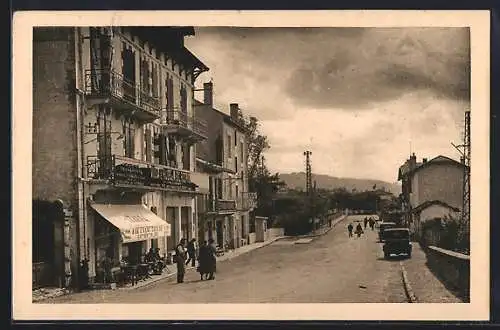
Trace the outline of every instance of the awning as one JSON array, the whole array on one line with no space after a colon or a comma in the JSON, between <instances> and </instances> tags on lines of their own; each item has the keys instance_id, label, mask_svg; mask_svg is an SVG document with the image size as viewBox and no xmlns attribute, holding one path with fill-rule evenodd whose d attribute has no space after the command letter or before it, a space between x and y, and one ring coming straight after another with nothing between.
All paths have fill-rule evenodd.
<instances>
[{"instance_id":1,"label":"awning","mask_svg":"<svg viewBox=\"0 0 500 330\"><path fill-rule=\"evenodd\" d=\"M127 243L152 239L171 235L171 225L159 217L145 206L140 204L131 205L113 204L104 204L92 203L91 207L114 226L120 230L123 243Z\"/></svg>"}]
</instances>

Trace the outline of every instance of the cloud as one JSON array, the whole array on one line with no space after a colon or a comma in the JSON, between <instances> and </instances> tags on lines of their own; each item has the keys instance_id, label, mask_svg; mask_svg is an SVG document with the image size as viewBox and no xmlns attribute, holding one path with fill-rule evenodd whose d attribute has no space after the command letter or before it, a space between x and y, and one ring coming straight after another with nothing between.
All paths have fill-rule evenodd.
<instances>
[{"instance_id":1,"label":"cloud","mask_svg":"<svg viewBox=\"0 0 500 330\"><path fill-rule=\"evenodd\" d=\"M239 103L245 114L256 116L261 122L262 132L269 137L271 148L266 154L269 166L275 171L283 172L300 171L304 168L303 150L313 150L313 170L317 173L348 177L370 178L394 181L399 166L407 157L411 148L421 157L431 158L439 154L457 157L450 143L459 140L464 110L469 107L469 31L465 28L309 28L196 28L197 35L185 44L210 67L210 71L202 76L197 83L213 78L215 102L219 109L227 112L228 104L234 102Z\"/></svg>"},{"instance_id":2,"label":"cloud","mask_svg":"<svg viewBox=\"0 0 500 330\"><path fill-rule=\"evenodd\" d=\"M402 95L411 90L429 90L439 97L460 100L468 100L470 96L469 75L470 69L469 52L469 29L455 28L440 29L432 28L394 28L392 29L368 29L363 34L354 36L355 42L334 42L336 38L331 38L332 43L321 49L322 55L312 60L300 63L286 83L285 90L297 102L303 106L310 106L326 108L369 108L372 102L386 101Z\"/></svg>"}]
</instances>

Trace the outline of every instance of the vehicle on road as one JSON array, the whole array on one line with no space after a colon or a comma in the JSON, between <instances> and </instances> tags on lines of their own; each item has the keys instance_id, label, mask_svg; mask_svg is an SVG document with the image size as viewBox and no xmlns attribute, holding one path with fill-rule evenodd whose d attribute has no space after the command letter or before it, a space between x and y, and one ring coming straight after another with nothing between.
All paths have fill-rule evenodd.
<instances>
[{"instance_id":1,"label":"vehicle on road","mask_svg":"<svg viewBox=\"0 0 500 330\"><path fill-rule=\"evenodd\" d=\"M383 246L384 258L389 258L392 254L397 255L406 254L411 259L412 248L412 244L410 240L410 233L408 228L390 228L385 230L384 235L385 240Z\"/></svg>"},{"instance_id":2,"label":"vehicle on road","mask_svg":"<svg viewBox=\"0 0 500 330\"><path fill-rule=\"evenodd\" d=\"M379 224L379 241L382 242L384 241L384 233L387 229L396 227L398 225L394 222L383 222Z\"/></svg>"}]
</instances>

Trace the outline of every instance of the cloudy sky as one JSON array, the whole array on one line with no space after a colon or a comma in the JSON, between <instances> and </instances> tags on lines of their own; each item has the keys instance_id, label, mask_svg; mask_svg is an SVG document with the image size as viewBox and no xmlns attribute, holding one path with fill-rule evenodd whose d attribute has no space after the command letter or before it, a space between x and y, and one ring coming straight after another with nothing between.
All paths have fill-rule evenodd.
<instances>
[{"instance_id":1,"label":"cloudy sky","mask_svg":"<svg viewBox=\"0 0 500 330\"><path fill-rule=\"evenodd\" d=\"M210 71L199 77L198 87L212 78L214 85L214 101L220 110L228 112L229 102L239 103L245 113L260 118L261 131L268 136L272 148L264 155L271 170L285 173L304 170L304 150L311 149L313 172L342 177L367 178L396 182L398 166L410 155L410 147L419 159L423 157L431 158L440 154L459 159L457 151L451 146L451 142L460 142L464 110L469 107L469 30L463 28L247 28L204 27L196 29L196 36L187 38L186 46L210 67ZM202 99L202 93L196 97Z\"/></svg>"}]
</instances>

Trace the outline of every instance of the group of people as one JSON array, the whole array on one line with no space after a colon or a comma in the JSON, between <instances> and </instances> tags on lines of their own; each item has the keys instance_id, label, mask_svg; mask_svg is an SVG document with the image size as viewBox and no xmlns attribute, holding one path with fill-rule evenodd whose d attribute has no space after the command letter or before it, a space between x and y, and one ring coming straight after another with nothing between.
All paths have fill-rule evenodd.
<instances>
[{"instance_id":1,"label":"group of people","mask_svg":"<svg viewBox=\"0 0 500 330\"><path fill-rule=\"evenodd\" d=\"M364 233L363 229L360 223L358 223L356 227L356 229L354 233L359 237ZM352 223L351 222L348 226L348 231L349 237L353 237L353 233L354 227Z\"/></svg>"},{"instance_id":2,"label":"group of people","mask_svg":"<svg viewBox=\"0 0 500 330\"><path fill-rule=\"evenodd\" d=\"M347 228L348 228L348 233L349 237L353 237L353 231L359 238L364 232L363 228L360 222L359 224L359 221L354 232L354 227L352 223L349 224ZM375 220L371 217L365 217L363 221L364 225L364 229L366 229L368 225L370 226L371 230L374 230L375 226Z\"/></svg>"},{"instance_id":3,"label":"group of people","mask_svg":"<svg viewBox=\"0 0 500 330\"><path fill-rule=\"evenodd\" d=\"M193 267L196 265L196 260L198 260L198 265L197 270L200 274L201 280L207 279L210 280L214 280L216 271L216 253L217 249L214 240L210 238L208 241L204 241L198 250L197 246L196 239L192 239L188 244L187 241L184 237L176 247L175 256L175 260L177 267L177 283L183 283L186 267L190 262Z\"/></svg>"},{"instance_id":4,"label":"group of people","mask_svg":"<svg viewBox=\"0 0 500 330\"><path fill-rule=\"evenodd\" d=\"M153 272L156 274L161 274L162 271L164 267L165 267L164 262L159 253L160 249L158 248L154 249L152 246L149 251L145 256L145 262L150 263L152 263Z\"/></svg>"},{"instance_id":5,"label":"group of people","mask_svg":"<svg viewBox=\"0 0 500 330\"><path fill-rule=\"evenodd\" d=\"M366 229L368 224L370 226L371 230L374 230L375 224L375 219L374 219L371 217L367 218L366 216L364 219L364 228Z\"/></svg>"}]
</instances>

